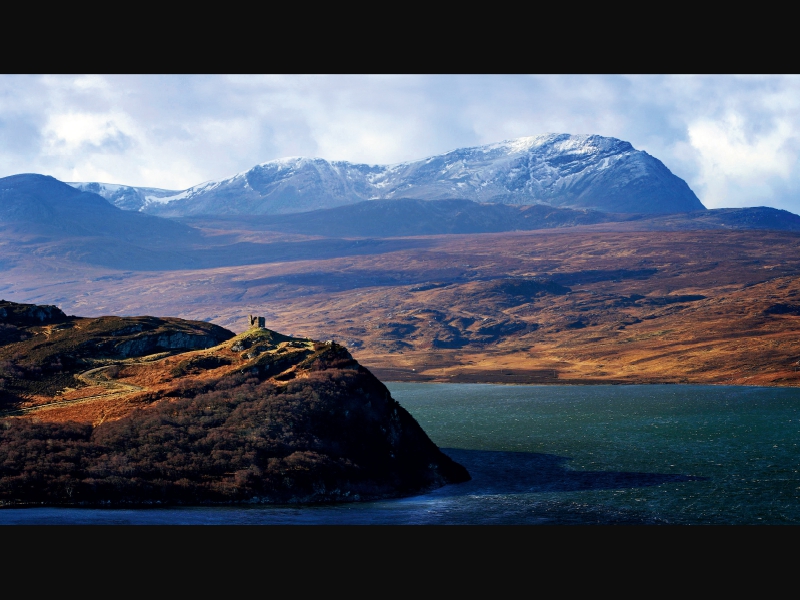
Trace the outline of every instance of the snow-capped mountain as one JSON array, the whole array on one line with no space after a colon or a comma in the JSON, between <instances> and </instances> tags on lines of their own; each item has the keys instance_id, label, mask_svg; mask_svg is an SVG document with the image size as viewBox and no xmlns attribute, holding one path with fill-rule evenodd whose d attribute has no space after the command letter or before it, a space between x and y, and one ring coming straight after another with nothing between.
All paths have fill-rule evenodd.
<instances>
[{"instance_id":1,"label":"snow-capped mountain","mask_svg":"<svg viewBox=\"0 0 800 600\"><path fill-rule=\"evenodd\" d=\"M126 210L140 210L149 203L164 197L173 196L181 192L174 190L166 190L157 188L135 187L122 185L93 182L89 183L75 182L65 182L82 191L98 194L119 208Z\"/></svg>"},{"instance_id":2,"label":"snow-capped mountain","mask_svg":"<svg viewBox=\"0 0 800 600\"><path fill-rule=\"evenodd\" d=\"M456 150L424 159L387 166L362 164L301 157L269 161L228 179L207 182L178 193L146 188L72 183L75 187L99 193L121 208L134 209L162 216L182 216L204 214L277 214L301 212L350 204L371 199L411 198L424 200L465 199L481 202L515 204L546 204L557 207L588 208L611 212L642 213L673 213L700 210L704 207L689 186L657 159L621 140L594 135L546 134Z\"/></svg>"}]
</instances>

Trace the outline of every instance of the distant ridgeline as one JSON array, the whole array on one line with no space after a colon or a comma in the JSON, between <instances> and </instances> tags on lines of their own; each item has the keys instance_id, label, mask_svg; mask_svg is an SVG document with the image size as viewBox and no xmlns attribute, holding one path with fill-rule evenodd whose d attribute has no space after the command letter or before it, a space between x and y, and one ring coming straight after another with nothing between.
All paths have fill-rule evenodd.
<instances>
[{"instance_id":1,"label":"distant ridgeline","mask_svg":"<svg viewBox=\"0 0 800 600\"><path fill-rule=\"evenodd\" d=\"M408 198L423 200L459 199L480 202L525 205L535 204L623 213L673 213L703 210L703 206L689 186L657 159L621 140L593 135L546 134L456 150L419 160L387 166L360 164L316 158L286 158L263 163L227 179L207 182L179 192L152 188L140 188L91 182L70 184L80 189L100 194L120 208L171 217L198 215L258 215L302 212L352 204L366 200Z\"/></svg>"},{"instance_id":2,"label":"distant ridgeline","mask_svg":"<svg viewBox=\"0 0 800 600\"><path fill-rule=\"evenodd\" d=\"M0 256L0 268L6 273L17 267L26 277L35 274L43 262L78 263L125 271L153 271L213 268L303 260L327 260L336 257L386 253L423 246L431 242L411 237L428 235L490 233L587 227L604 231L683 231L712 229L800 231L800 216L768 207L704 210L676 213L633 213L533 204L483 203L465 199L431 200L397 197L359 201L354 204L288 214L225 214L190 216L175 220L117 208L95 192L83 191L45 175L25 174L0 178L0 231L3 235L3 252ZM319 236L315 239L273 239L269 236L240 236L253 230ZM229 212L230 206L222 202L213 206Z\"/></svg>"},{"instance_id":3,"label":"distant ridgeline","mask_svg":"<svg viewBox=\"0 0 800 600\"><path fill-rule=\"evenodd\" d=\"M72 318L53 306L23 305L0 300L0 506L43 504L64 505L198 504L244 502L264 503L354 501L409 495L470 479L466 470L441 452L406 410L393 399L386 387L339 345L285 336L264 327L264 317L248 316L253 327L240 335L205 322L149 317Z\"/></svg>"},{"instance_id":4,"label":"distant ridgeline","mask_svg":"<svg viewBox=\"0 0 800 600\"><path fill-rule=\"evenodd\" d=\"M706 210L672 214L647 214L615 213L586 209L556 208L545 204L525 205L489 204L463 200L443 200L433 201L400 198L389 200L369 200L349 205L300 213L269 215L187 217L180 220L189 225L217 229L269 231L331 237L387 238L394 237L451 234L494 233L513 231L551 230L582 226L595 226L604 230L623 231L757 230L800 231L800 216L784 210L766 207Z\"/></svg>"}]
</instances>

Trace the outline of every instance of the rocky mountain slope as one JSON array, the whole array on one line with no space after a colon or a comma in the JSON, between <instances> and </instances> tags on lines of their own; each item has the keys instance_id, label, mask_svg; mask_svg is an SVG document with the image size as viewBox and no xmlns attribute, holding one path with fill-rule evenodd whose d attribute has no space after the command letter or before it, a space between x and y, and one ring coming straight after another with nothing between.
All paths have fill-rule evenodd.
<instances>
[{"instance_id":1,"label":"rocky mountain slope","mask_svg":"<svg viewBox=\"0 0 800 600\"><path fill-rule=\"evenodd\" d=\"M316 158L287 158L266 162L228 179L207 182L172 195L165 195L166 191L91 183L72 183L81 189L96 191L120 207L170 217L205 214L227 215L242 214L282 214L334 207L372 199L410 198L426 200L458 199L507 204L547 204L551 206L629 213L674 213L704 209L703 205L684 181L673 174L659 160L621 140L593 135L546 134L475 147L457 149L444 154L389 166L360 164Z\"/></svg>"},{"instance_id":2,"label":"rocky mountain slope","mask_svg":"<svg viewBox=\"0 0 800 600\"><path fill-rule=\"evenodd\" d=\"M0 505L51 504L71 505L177 503L190 504L245 502L271 503L349 501L402 496L470 479L465 469L442 453L382 384L340 345L286 336L256 326L239 335L212 324L171 318L69 317L54 306L27 305L0 301Z\"/></svg>"}]
</instances>

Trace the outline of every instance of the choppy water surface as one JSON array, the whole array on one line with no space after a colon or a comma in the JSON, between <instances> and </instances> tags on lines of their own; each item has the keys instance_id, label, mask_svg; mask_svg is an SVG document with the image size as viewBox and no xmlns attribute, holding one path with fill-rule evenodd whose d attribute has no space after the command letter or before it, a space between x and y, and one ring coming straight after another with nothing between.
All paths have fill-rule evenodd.
<instances>
[{"instance_id":1,"label":"choppy water surface","mask_svg":"<svg viewBox=\"0 0 800 600\"><path fill-rule=\"evenodd\" d=\"M115 510L37 508L0 510L0 523L309 524L323 523L362 524L579 524L590 523L761 524L800 523L800 389L703 386L521 386L389 383L393 396L414 415L435 442L471 472L473 481L446 487L427 495L393 501L316 507L248 507Z\"/></svg>"}]
</instances>

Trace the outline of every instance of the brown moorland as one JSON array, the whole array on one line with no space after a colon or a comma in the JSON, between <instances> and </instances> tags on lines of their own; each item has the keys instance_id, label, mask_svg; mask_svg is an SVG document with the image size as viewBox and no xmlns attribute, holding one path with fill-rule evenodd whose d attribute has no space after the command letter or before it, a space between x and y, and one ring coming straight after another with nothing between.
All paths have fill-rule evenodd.
<instances>
[{"instance_id":1,"label":"brown moorland","mask_svg":"<svg viewBox=\"0 0 800 600\"><path fill-rule=\"evenodd\" d=\"M214 323L242 332L245 313L266 314L269 327L301 337L332 339L347 347L358 360L383 380L532 383L703 383L760 385L797 385L800 381L800 233L774 231L619 231L606 224L558 230L394 238L396 245L350 254L342 250L325 257L325 239L316 238L317 255L249 265L188 270L122 271L85 266L65 259L28 257L0 274L0 294L19 301L56 303L67 311L85 314L172 314L191 319L211 319ZM255 244L284 243L290 237L243 229L237 234Z\"/></svg>"}]
</instances>

